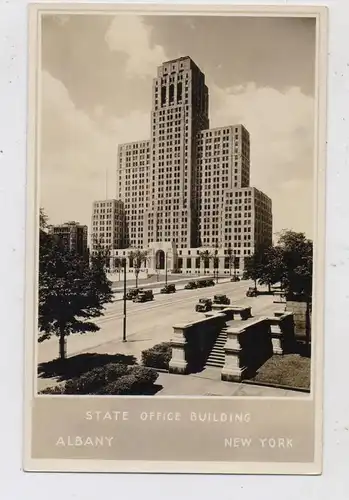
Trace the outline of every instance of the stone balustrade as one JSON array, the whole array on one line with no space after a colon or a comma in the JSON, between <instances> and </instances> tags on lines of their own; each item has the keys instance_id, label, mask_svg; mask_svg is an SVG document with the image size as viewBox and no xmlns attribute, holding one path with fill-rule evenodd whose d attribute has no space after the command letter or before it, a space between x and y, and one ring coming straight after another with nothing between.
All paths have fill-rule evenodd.
<instances>
[{"instance_id":1,"label":"stone balustrade","mask_svg":"<svg viewBox=\"0 0 349 500\"><path fill-rule=\"evenodd\" d=\"M293 313L289 312L281 311L274 313L274 317L269 317L268 319L270 323L270 331L273 347L273 353L282 355L288 353L293 352L295 345L295 333Z\"/></svg>"},{"instance_id":2,"label":"stone balustrade","mask_svg":"<svg viewBox=\"0 0 349 500\"><path fill-rule=\"evenodd\" d=\"M295 341L293 319L292 313L281 312L283 313L276 313L274 317L261 317L245 325L241 324L236 327L229 327L227 330L227 341L225 345L225 363L221 373L222 380L228 381L239 382L245 378L252 375L274 354L284 354L292 351Z\"/></svg>"},{"instance_id":3,"label":"stone balustrade","mask_svg":"<svg viewBox=\"0 0 349 500\"><path fill-rule=\"evenodd\" d=\"M237 322L237 326L230 326L226 328L227 340L224 348L225 360L221 375L222 380L228 381L239 382L244 378L252 376L272 355L282 355L293 351L295 343L295 334L293 313L284 311L274 312L274 316L253 318L242 322ZM188 323L174 325L174 334L171 341L172 351L172 357L169 364L169 372L174 373L186 374L202 370L219 334L226 325L226 321L231 321L236 313L234 306L225 306L220 310L206 313L204 318Z\"/></svg>"},{"instance_id":4,"label":"stone balustrade","mask_svg":"<svg viewBox=\"0 0 349 500\"><path fill-rule=\"evenodd\" d=\"M215 311L219 311L225 314L226 314L228 320L233 320L236 316L240 319L242 320L246 320L252 317L251 310L251 306L226 305L222 304L213 304L212 306L212 310Z\"/></svg>"},{"instance_id":5,"label":"stone balustrade","mask_svg":"<svg viewBox=\"0 0 349 500\"><path fill-rule=\"evenodd\" d=\"M226 315L221 313L211 313L200 319L189 323L178 324L173 327L174 334L171 340L172 352L172 357L169 364L169 371L172 373L178 373L182 374L191 373L202 369L218 335L224 326L226 321Z\"/></svg>"},{"instance_id":6,"label":"stone balustrade","mask_svg":"<svg viewBox=\"0 0 349 500\"><path fill-rule=\"evenodd\" d=\"M250 375L272 356L273 350L270 332L270 326L268 318L261 317L247 323L247 325L241 324L236 327L231 327L227 328L227 341L225 347L225 363L222 370L221 375L222 380L228 381L239 382L245 377Z\"/></svg>"}]
</instances>

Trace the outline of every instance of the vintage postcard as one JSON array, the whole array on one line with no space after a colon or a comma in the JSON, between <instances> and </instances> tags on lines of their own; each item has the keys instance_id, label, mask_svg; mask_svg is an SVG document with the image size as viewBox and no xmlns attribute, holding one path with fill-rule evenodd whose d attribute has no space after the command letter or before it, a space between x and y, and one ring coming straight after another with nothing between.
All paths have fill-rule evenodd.
<instances>
[{"instance_id":1,"label":"vintage postcard","mask_svg":"<svg viewBox=\"0 0 349 500\"><path fill-rule=\"evenodd\" d=\"M254 7L45 4L29 8L29 72L26 344L24 469L37 471L321 474L322 450L322 383L326 100L327 10L319 7Z\"/></svg>"}]
</instances>

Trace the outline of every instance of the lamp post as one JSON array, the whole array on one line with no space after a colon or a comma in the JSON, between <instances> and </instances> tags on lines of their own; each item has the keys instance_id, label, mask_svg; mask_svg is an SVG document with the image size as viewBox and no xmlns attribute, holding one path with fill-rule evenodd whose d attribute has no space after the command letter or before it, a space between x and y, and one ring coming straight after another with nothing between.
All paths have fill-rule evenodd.
<instances>
[{"instance_id":1,"label":"lamp post","mask_svg":"<svg viewBox=\"0 0 349 500\"><path fill-rule=\"evenodd\" d=\"M124 286L123 305L123 342L124 342L128 341L126 339L126 258L124 258L123 261L124 282Z\"/></svg>"},{"instance_id":2,"label":"lamp post","mask_svg":"<svg viewBox=\"0 0 349 500\"><path fill-rule=\"evenodd\" d=\"M165 253L165 286L167 286L168 276L167 261L167 250Z\"/></svg>"},{"instance_id":3,"label":"lamp post","mask_svg":"<svg viewBox=\"0 0 349 500\"><path fill-rule=\"evenodd\" d=\"M219 273L219 265L218 248L218 240L216 240L216 242L214 254L214 266L216 274L216 283L218 283Z\"/></svg>"},{"instance_id":4,"label":"lamp post","mask_svg":"<svg viewBox=\"0 0 349 500\"><path fill-rule=\"evenodd\" d=\"M237 258L234 252L233 256L234 254L234 276L236 279L237 273Z\"/></svg>"},{"instance_id":5,"label":"lamp post","mask_svg":"<svg viewBox=\"0 0 349 500\"><path fill-rule=\"evenodd\" d=\"M229 265L229 274L231 278L232 272L232 265L231 267L232 261L232 255L231 244L229 243L228 253Z\"/></svg>"}]
</instances>

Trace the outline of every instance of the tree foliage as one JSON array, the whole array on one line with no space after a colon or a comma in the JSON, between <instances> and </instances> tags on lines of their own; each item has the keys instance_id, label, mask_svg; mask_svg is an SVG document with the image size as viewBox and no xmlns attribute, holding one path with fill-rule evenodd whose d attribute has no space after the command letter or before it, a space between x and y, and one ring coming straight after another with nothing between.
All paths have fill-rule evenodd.
<instances>
[{"instance_id":1,"label":"tree foliage","mask_svg":"<svg viewBox=\"0 0 349 500\"><path fill-rule=\"evenodd\" d=\"M112 301L113 293L111 287L111 282L107 279L104 269L105 262L98 253L92 256L90 263L76 253L68 250L54 238L41 229L40 234L39 269L39 299L38 316L39 328L42 334L38 341L42 341L54 335L59 337L61 359L65 358L65 338L71 334L77 333L94 332L100 330L97 325L89 320L101 316L105 304Z\"/></svg>"},{"instance_id":2,"label":"tree foliage","mask_svg":"<svg viewBox=\"0 0 349 500\"><path fill-rule=\"evenodd\" d=\"M253 255L245 259L245 263L244 278L255 280L255 284L266 285L270 286L276 283L280 283L282 288L286 293L286 295L302 295L309 299L311 298L312 290L313 242L306 238L305 234L292 231L283 231L279 236L277 245L269 247L259 247Z\"/></svg>"},{"instance_id":3,"label":"tree foliage","mask_svg":"<svg viewBox=\"0 0 349 500\"><path fill-rule=\"evenodd\" d=\"M298 233L291 231L283 231L279 238L278 244L283 255L282 284L287 293L292 294L303 295L309 299L312 294L313 259L313 242L307 238L304 233Z\"/></svg>"},{"instance_id":4,"label":"tree foliage","mask_svg":"<svg viewBox=\"0 0 349 500\"><path fill-rule=\"evenodd\" d=\"M136 249L138 250L131 251L129 255L130 263L131 267L133 267L135 271L136 281L136 289L138 286L138 278L140 270L142 264L147 262L148 258L148 253L149 252L140 250Z\"/></svg>"},{"instance_id":5,"label":"tree foliage","mask_svg":"<svg viewBox=\"0 0 349 500\"><path fill-rule=\"evenodd\" d=\"M199 254L200 259L204 262L204 266L207 267L209 267L209 263L214 257L214 255L208 250L203 250L205 251L200 251Z\"/></svg>"}]
</instances>

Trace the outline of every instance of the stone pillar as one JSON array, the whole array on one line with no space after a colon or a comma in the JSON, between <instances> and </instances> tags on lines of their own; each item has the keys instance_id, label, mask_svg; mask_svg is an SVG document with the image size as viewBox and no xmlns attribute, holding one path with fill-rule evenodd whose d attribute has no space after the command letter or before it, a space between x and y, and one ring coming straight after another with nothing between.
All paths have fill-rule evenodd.
<instances>
[{"instance_id":1,"label":"stone pillar","mask_svg":"<svg viewBox=\"0 0 349 500\"><path fill-rule=\"evenodd\" d=\"M295 329L295 334L297 339L302 340L311 341L311 332L310 325L309 308L306 301L298 300L287 300L286 305L286 311L293 313Z\"/></svg>"},{"instance_id":2,"label":"stone pillar","mask_svg":"<svg viewBox=\"0 0 349 500\"><path fill-rule=\"evenodd\" d=\"M273 354L280 355L284 354L283 344L282 333L280 326L280 317L277 317L273 318L269 318L270 324L270 330L273 349Z\"/></svg>"},{"instance_id":3,"label":"stone pillar","mask_svg":"<svg viewBox=\"0 0 349 500\"><path fill-rule=\"evenodd\" d=\"M187 255L182 254L182 274L186 274L187 268Z\"/></svg>"},{"instance_id":4,"label":"stone pillar","mask_svg":"<svg viewBox=\"0 0 349 500\"><path fill-rule=\"evenodd\" d=\"M169 373L185 374L187 373L188 363L186 359L186 345L187 343L184 335L185 329L185 325L177 325L173 327L174 331L174 336L171 340L172 353L172 357L169 363Z\"/></svg>"},{"instance_id":5,"label":"stone pillar","mask_svg":"<svg viewBox=\"0 0 349 500\"><path fill-rule=\"evenodd\" d=\"M242 379L247 367L243 366L242 367L241 358L242 349L240 343L240 336L244 331L246 329L239 327L235 328L231 327L227 329L227 341L224 348L225 352L225 363L222 369L221 376L222 381L241 382Z\"/></svg>"},{"instance_id":6,"label":"stone pillar","mask_svg":"<svg viewBox=\"0 0 349 500\"><path fill-rule=\"evenodd\" d=\"M196 257L191 257L191 274L196 274Z\"/></svg>"}]
</instances>

